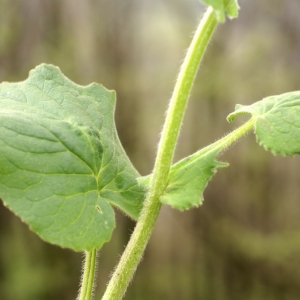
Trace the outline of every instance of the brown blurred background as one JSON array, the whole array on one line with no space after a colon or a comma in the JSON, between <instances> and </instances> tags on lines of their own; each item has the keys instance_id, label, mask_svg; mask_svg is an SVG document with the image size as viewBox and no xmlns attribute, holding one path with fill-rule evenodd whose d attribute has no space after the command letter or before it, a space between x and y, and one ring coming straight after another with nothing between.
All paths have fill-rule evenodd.
<instances>
[{"instance_id":1,"label":"brown blurred background","mask_svg":"<svg viewBox=\"0 0 300 300\"><path fill-rule=\"evenodd\" d=\"M253 135L249 135L222 156L221 160L229 162L231 166L218 171L205 192L205 203L199 208L182 213L167 207L163 208L143 260L125 298L129 300L167 299L178 300L255 300L300 300L300 157L289 158L275 157L257 145ZM0 0L0 81L20 81L26 78L30 69L43 62L58 65L67 76L77 83L86 84L95 81L117 91L116 121L120 138L129 156L142 175L151 172L164 115L177 73L193 31L205 8L196 0L51 0ZM232 124L227 124L226 117L233 110L236 103L249 104L267 96L300 89L300 1L240 0L240 17L219 27L210 45L193 90L176 154L177 160L216 140L247 119L241 117ZM75 299L79 282L82 254L44 243L1 204L0 209L0 298L4 300L34 300ZM94 299L99 299L135 224L117 211L117 227L110 242L104 246L99 255L97 286Z\"/></svg>"}]
</instances>

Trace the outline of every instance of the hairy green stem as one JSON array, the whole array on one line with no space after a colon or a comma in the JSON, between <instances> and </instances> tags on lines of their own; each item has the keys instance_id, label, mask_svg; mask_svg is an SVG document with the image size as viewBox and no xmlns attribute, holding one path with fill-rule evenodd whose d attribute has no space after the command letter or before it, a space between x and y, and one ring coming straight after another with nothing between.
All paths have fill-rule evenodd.
<instances>
[{"instance_id":1,"label":"hairy green stem","mask_svg":"<svg viewBox=\"0 0 300 300\"><path fill-rule=\"evenodd\" d=\"M197 157L200 155L202 155L207 152L215 149L219 149L219 151L225 150L228 147L237 141L237 140L245 135L252 130L253 130L254 123L255 121L253 117L252 118L242 125L222 138L211 144L203 148L197 152L192 155L193 156Z\"/></svg>"},{"instance_id":2,"label":"hairy green stem","mask_svg":"<svg viewBox=\"0 0 300 300\"><path fill-rule=\"evenodd\" d=\"M227 148L249 132L253 130L255 120L252 118L249 120L241 126L239 127L222 138L211 144L201 149L193 154L189 156L189 162L191 162L206 154L211 151L216 151L219 153L218 154L225 150ZM186 161L186 158L185 158L178 162L174 165L172 167L176 168L180 164L181 164Z\"/></svg>"},{"instance_id":3,"label":"hairy green stem","mask_svg":"<svg viewBox=\"0 0 300 300\"><path fill-rule=\"evenodd\" d=\"M220 147L221 151L225 149L232 144L249 132L253 130L254 122L255 122L254 118L251 118L245 123L227 135L209 146L207 147Z\"/></svg>"},{"instance_id":4,"label":"hairy green stem","mask_svg":"<svg viewBox=\"0 0 300 300\"><path fill-rule=\"evenodd\" d=\"M89 300L91 299L94 285L94 281L96 265L97 250L93 250L89 251L85 251L85 257L83 271L83 275L81 284L80 293L77 299L80 300Z\"/></svg>"},{"instance_id":5,"label":"hairy green stem","mask_svg":"<svg viewBox=\"0 0 300 300\"><path fill-rule=\"evenodd\" d=\"M189 48L178 77L170 103L160 141L152 178L145 202L136 226L128 244L112 277L108 285L102 300L117 300L122 299L131 280L144 251L151 234L162 204L160 203L159 199L166 187L177 140L188 98L200 63L210 38L217 24L215 16L212 9L209 7L200 23Z\"/></svg>"}]
</instances>

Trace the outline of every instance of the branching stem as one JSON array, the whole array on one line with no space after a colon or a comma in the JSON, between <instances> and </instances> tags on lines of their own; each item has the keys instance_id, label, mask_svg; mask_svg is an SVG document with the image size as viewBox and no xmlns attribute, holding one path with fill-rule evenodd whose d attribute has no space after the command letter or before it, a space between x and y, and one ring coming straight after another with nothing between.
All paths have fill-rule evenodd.
<instances>
[{"instance_id":1,"label":"branching stem","mask_svg":"<svg viewBox=\"0 0 300 300\"><path fill-rule=\"evenodd\" d=\"M160 210L161 206L159 199L166 187L177 140L188 98L200 63L211 36L217 24L213 9L209 7L200 23L189 48L178 77L170 103L160 141L152 178L145 202L136 226L129 242L111 279L102 300L121 300L131 280L144 251L153 230L154 225Z\"/></svg>"}]
</instances>

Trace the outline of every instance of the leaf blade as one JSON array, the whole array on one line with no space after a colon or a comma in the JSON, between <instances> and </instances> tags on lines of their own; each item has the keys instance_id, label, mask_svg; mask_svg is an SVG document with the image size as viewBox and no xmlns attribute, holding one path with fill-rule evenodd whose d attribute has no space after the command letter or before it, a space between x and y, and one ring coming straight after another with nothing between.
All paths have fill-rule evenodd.
<instances>
[{"instance_id":1,"label":"leaf blade","mask_svg":"<svg viewBox=\"0 0 300 300\"><path fill-rule=\"evenodd\" d=\"M265 148L275 154L281 154L285 156L292 156L296 154L300 154L300 94L299 90L294 92L286 93L279 95L267 97L249 106L237 105L235 111L228 116L227 118L229 122L233 121L237 115L244 114L251 114L255 121L254 124L254 132L256 135L257 142Z\"/></svg>"},{"instance_id":2,"label":"leaf blade","mask_svg":"<svg viewBox=\"0 0 300 300\"><path fill-rule=\"evenodd\" d=\"M204 153L198 153L180 161L171 168L169 183L167 189L160 199L162 203L170 205L174 208L178 209L182 211L192 207L196 207L202 204L204 198L203 193L209 181L216 172L217 168L227 166L228 164L219 162L215 159L220 150L221 149L216 148L211 151L208 151Z\"/></svg>"},{"instance_id":3,"label":"leaf blade","mask_svg":"<svg viewBox=\"0 0 300 300\"><path fill-rule=\"evenodd\" d=\"M137 218L145 193L136 180L138 173L131 164L120 143L115 129L113 117L115 102L115 93L95 84L84 87L75 84L65 77L56 66L42 64L32 71L27 80L17 83L1 83L0 89L0 196L6 205L19 216L44 240L79 251L100 248L104 242L108 241L115 226L114 215L111 205L118 207L133 218ZM114 195L108 197L109 192Z\"/></svg>"},{"instance_id":4,"label":"leaf blade","mask_svg":"<svg viewBox=\"0 0 300 300\"><path fill-rule=\"evenodd\" d=\"M229 164L215 160L217 156L223 148L222 144L218 145L211 145L187 157L172 165L169 176L169 181L166 189L164 193L160 198L161 202L181 211L189 209L193 207L197 207L203 203L203 193L208 183L219 167L225 167ZM151 175L150 175L137 178L139 182L146 190L148 188L151 181Z\"/></svg>"}]
</instances>

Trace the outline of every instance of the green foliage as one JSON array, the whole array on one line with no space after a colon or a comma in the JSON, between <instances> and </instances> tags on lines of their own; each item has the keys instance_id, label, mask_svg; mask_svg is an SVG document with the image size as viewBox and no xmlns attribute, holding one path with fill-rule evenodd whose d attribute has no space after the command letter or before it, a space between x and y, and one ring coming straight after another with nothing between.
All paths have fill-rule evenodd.
<instances>
[{"instance_id":1,"label":"green foliage","mask_svg":"<svg viewBox=\"0 0 300 300\"><path fill-rule=\"evenodd\" d=\"M182 160L170 167L187 100L202 56L217 22L224 22L226 17L235 18L238 14L238 0L201 0L210 6L196 36L197 43L192 42L182 74L175 87L174 106L170 105L166 124L162 136L166 133L160 145L153 175L141 177L129 161L118 139L114 123L115 93L95 84L84 87L76 85L62 75L58 68L43 64L34 70L26 81L17 83L4 83L0 85L0 194L5 204L46 241L76 250L87 250L86 255L85 273L80 299L90 299L94 277L96 254L96 249L109 240L115 224L112 206L117 207L136 220L143 205L143 211L126 250L104 296L105 300L121 299L141 258L151 233L162 203L183 210L200 205L203 199L203 192L218 167L223 167L227 165L216 160L217 155L240 137L254 128L259 143L276 154L293 155L300 152L300 135L299 106L300 92L296 92L270 97L249 106L238 105L234 113L227 116L230 122L238 115L249 113L253 117L238 129L213 144ZM150 187L144 206L145 188Z\"/></svg>"},{"instance_id":2,"label":"green foliage","mask_svg":"<svg viewBox=\"0 0 300 300\"><path fill-rule=\"evenodd\" d=\"M169 185L167 187L165 192L160 199L162 203L168 204L177 209L184 210L202 204L203 198L203 192L209 181L215 173L217 168L227 166L228 164L216 161L216 156L221 149L219 148L213 148L195 153L195 154L181 160L172 167L170 173Z\"/></svg>"},{"instance_id":3,"label":"green foliage","mask_svg":"<svg viewBox=\"0 0 300 300\"><path fill-rule=\"evenodd\" d=\"M181 210L185 210L195 206L201 205L203 200L203 192L209 181L216 172L216 168L228 166L228 164L216 161L216 156L222 148L222 144L216 147L208 147L190 156L183 159L171 167L168 185L164 193L159 199L162 203L170 205L174 208ZM147 188L151 180L151 176L137 178L141 184Z\"/></svg>"},{"instance_id":4,"label":"green foliage","mask_svg":"<svg viewBox=\"0 0 300 300\"><path fill-rule=\"evenodd\" d=\"M239 6L238 5L237 0L200 0L213 8L218 22L225 22L225 17L227 16L231 18L236 18L238 15Z\"/></svg>"},{"instance_id":5,"label":"green foliage","mask_svg":"<svg viewBox=\"0 0 300 300\"><path fill-rule=\"evenodd\" d=\"M300 94L299 90L294 92L291 92L280 95L267 97L249 106L237 105L234 112L227 117L228 121L233 121L236 116L242 114L251 114L254 121L254 131L256 135L258 143L275 154L280 154L290 156L300 153Z\"/></svg>"},{"instance_id":6,"label":"green foliage","mask_svg":"<svg viewBox=\"0 0 300 300\"><path fill-rule=\"evenodd\" d=\"M101 247L103 243L109 240L115 224L113 211L110 204L119 208L133 218L137 218L144 198L144 192L135 179L139 175L127 157L118 139L113 118L116 94L94 83L84 87L75 84L62 75L59 69L53 66L44 64L31 71L27 81L16 83L1 83L0 88L0 137L0 197L8 207L24 221L43 239L51 243L77 250L89 250Z\"/></svg>"}]
</instances>

